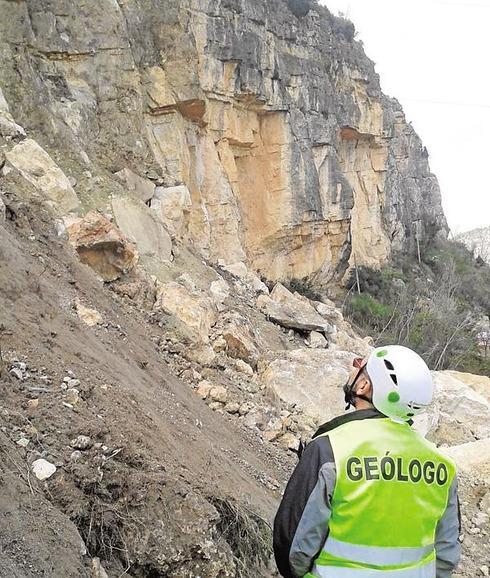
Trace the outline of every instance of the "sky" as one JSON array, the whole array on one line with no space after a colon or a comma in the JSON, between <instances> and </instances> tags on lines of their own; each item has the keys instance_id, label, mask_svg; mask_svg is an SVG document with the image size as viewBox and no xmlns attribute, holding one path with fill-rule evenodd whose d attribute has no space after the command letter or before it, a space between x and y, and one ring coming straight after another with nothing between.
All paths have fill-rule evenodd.
<instances>
[{"instance_id":1,"label":"sky","mask_svg":"<svg viewBox=\"0 0 490 578\"><path fill-rule=\"evenodd\" d=\"M484 226L490 226L490 77L488 60L490 56L490 0L319 0L335 14L341 12L354 22L357 30L357 38L363 42L366 53L375 63L384 93L399 99L407 116L429 150L431 168L438 178L441 187L444 209L453 234Z\"/></svg>"}]
</instances>

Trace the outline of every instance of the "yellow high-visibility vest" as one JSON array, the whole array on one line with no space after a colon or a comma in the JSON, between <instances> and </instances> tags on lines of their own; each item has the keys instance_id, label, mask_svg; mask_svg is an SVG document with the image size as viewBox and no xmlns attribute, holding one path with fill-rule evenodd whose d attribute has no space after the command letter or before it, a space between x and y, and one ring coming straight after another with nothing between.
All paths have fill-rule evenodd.
<instances>
[{"instance_id":1,"label":"yellow high-visibility vest","mask_svg":"<svg viewBox=\"0 0 490 578\"><path fill-rule=\"evenodd\" d=\"M437 524L445 512L450 488L456 473L454 464L407 424L399 424L387 418L348 422L327 433L333 449L337 474L335 489L331 501L332 516L328 522L329 532L323 548L316 560L312 572L304 578L436 578L434 542Z\"/></svg>"}]
</instances>

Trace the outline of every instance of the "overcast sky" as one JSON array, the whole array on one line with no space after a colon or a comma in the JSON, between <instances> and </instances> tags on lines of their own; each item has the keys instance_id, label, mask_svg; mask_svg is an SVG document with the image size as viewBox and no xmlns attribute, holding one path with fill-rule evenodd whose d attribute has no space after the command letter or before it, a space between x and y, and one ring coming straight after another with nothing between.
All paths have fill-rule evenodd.
<instances>
[{"instance_id":1,"label":"overcast sky","mask_svg":"<svg viewBox=\"0 0 490 578\"><path fill-rule=\"evenodd\" d=\"M429 151L431 168L438 178L441 186L445 212L454 233L482 226L490 226L490 77L488 60L490 56L490 0L320 0L334 13L342 12L354 22L367 54L375 62L384 92L397 98L403 106L407 117L421 137Z\"/></svg>"}]
</instances>

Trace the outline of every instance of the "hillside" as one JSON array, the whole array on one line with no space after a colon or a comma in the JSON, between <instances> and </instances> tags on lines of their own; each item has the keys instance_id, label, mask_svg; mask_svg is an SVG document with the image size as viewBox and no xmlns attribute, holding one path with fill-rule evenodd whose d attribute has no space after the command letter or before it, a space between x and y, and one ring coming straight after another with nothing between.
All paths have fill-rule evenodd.
<instances>
[{"instance_id":1,"label":"hillside","mask_svg":"<svg viewBox=\"0 0 490 578\"><path fill-rule=\"evenodd\" d=\"M340 293L354 266L381 267L394 255L416 256L418 247L446 239L447 231L437 181L430 171L425 149L396 102L382 95L373 65L354 38L353 25L311 2L247 0L85 0L77 4L66 0L0 0L0 469L0 578L229 578L274 577L270 525L301 441L307 441L320 423L344 411L342 388L354 356L368 354L373 339L360 337L327 295ZM474 578L488 566L490 400L488 379L463 373L436 371L437 399L432 412L416 425L437 444L446 446L460 467L464 513L464 557L459 576Z\"/></svg>"},{"instance_id":2,"label":"hillside","mask_svg":"<svg viewBox=\"0 0 490 578\"><path fill-rule=\"evenodd\" d=\"M486 263L490 264L490 227L482 227L458 234L455 239L465 244L467 248L473 252L475 256L483 259Z\"/></svg>"}]
</instances>

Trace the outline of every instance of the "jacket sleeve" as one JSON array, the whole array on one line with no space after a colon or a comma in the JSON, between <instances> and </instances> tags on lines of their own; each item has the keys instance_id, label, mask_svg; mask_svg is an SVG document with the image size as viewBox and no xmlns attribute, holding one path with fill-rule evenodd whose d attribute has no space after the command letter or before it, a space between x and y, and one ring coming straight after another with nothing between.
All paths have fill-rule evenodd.
<instances>
[{"instance_id":1,"label":"jacket sleeve","mask_svg":"<svg viewBox=\"0 0 490 578\"><path fill-rule=\"evenodd\" d=\"M285 578L301 578L310 570L314 560L324 545L328 532L328 522L331 513L330 505L336 479L335 464L331 445L327 435L312 441L306 448L287 485L274 522L274 552L277 566L281 575Z\"/></svg>"},{"instance_id":2,"label":"jacket sleeve","mask_svg":"<svg viewBox=\"0 0 490 578\"><path fill-rule=\"evenodd\" d=\"M461 527L458 494L456 476L449 491L447 507L443 516L439 522L436 531L435 545L436 555L436 578L450 578L459 561L461 553L461 546L459 540L459 536Z\"/></svg>"}]
</instances>

